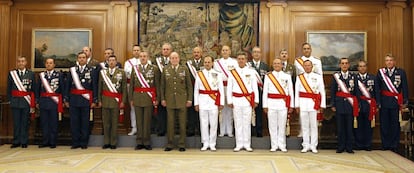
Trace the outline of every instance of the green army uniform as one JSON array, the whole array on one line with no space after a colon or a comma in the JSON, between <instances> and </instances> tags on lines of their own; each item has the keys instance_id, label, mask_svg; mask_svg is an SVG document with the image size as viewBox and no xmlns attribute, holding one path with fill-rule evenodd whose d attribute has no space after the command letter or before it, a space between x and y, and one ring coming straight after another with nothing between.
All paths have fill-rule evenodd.
<instances>
[{"instance_id":1,"label":"green army uniform","mask_svg":"<svg viewBox=\"0 0 414 173\"><path fill-rule=\"evenodd\" d=\"M178 146L180 148L185 148L186 126L187 114L186 101L192 101L193 97L193 86L191 82L190 72L187 67L183 65L179 65L177 70L174 69L172 65L167 65L164 69L163 73L161 77L161 85L160 89L161 93L161 100L166 100L167 116L167 135L168 141L167 148L173 148L174 133L174 119L177 114L179 121L180 136Z\"/></svg>"},{"instance_id":2,"label":"green army uniform","mask_svg":"<svg viewBox=\"0 0 414 173\"><path fill-rule=\"evenodd\" d=\"M102 116L104 128L104 144L106 145L108 144L112 146L117 146L117 134L118 120L120 112L119 104L114 97L106 96L104 92L106 91L110 91L103 78L101 72L99 72L99 80L98 97L98 101L102 103ZM125 105L127 101L127 91L126 76L123 69L115 68L114 74L110 75L110 68L103 70L105 74L109 77L111 81L114 85L118 93L122 95L122 101Z\"/></svg>"},{"instance_id":3,"label":"green army uniform","mask_svg":"<svg viewBox=\"0 0 414 173\"><path fill-rule=\"evenodd\" d=\"M150 88L152 88L155 93L151 92L152 96L151 98L148 93L142 89L143 87L140 82L137 74L135 68L132 69L131 76L130 86L128 95L131 101L133 101L133 105L135 109L136 122L137 126L137 136L136 140L138 145L150 145L151 123L151 117L153 110L153 101L158 101L160 97L159 96L159 89L160 71L156 65L146 64L146 66L139 65L138 69L140 74L144 77Z\"/></svg>"}]
</instances>

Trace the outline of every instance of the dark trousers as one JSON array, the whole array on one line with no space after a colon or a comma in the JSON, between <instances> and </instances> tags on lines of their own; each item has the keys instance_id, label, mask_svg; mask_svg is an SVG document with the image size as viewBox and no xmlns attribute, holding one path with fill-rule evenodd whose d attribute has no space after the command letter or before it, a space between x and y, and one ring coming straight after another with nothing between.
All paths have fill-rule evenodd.
<instances>
[{"instance_id":1,"label":"dark trousers","mask_svg":"<svg viewBox=\"0 0 414 173\"><path fill-rule=\"evenodd\" d=\"M158 108L157 123L158 129L157 127L158 133L159 134L164 134L166 133L167 119L167 112L166 107L165 107L160 104L159 104Z\"/></svg>"},{"instance_id":2,"label":"dark trousers","mask_svg":"<svg viewBox=\"0 0 414 173\"><path fill-rule=\"evenodd\" d=\"M261 89L259 89L259 103L257 107L255 108L256 120L256 124L255 128L256 130L256 134L257 136L261 136L263 133L262 134L263 128L263 116L262 99L263 101L262 96L263 94Z\"/></svg>"},{"instance_id":3,"label":"dark trousers","mask_svg":"<svg viewBox=\"0 0 414 173\"><path fill-rule=\"evenodd\" d=\"M398 145L400 141L400 135L399 114L399 109L397 108L393 109L387 108L381 108L380 111L380 127L381 133L382 149L389 150L396 150L398 149Z\"/></svg>"},{"instance_id":4,"label":"dark trousers","mask_svg":"<svg viewBox=\"0 0 414 173\"><path fill-rule=\"evenodd\" d=\"M185 146L186 132L187 109L187 108L183 107L185 108L181 108L173 109L169 108L167 109L168 113L167 122L167 136L168 142L166 147L171 148L173 148L175 132L175 127L174 129L175 121L175 117L178 117L179 123L179 138L178 147L180 148L184 148Z\"/></svg>"},{"instance_id":5,"label":"dark trousers","mask_svg":"<svg viewBox=\"0 0 414 173\"><path fill-rule=\"evenodd\" d=\"M117 144L118 137L117 132L118 124L118 120L120 112L119 113L119 108L102 108L102 114L104 133L104 144L108 144L114 146L118 145Z\"/></svg>"},{"instance_id":6,"label":"dark trousers","mask_svg":"<svg viewBox=\"0 0 414 173\"><path fill-rule=\"evenodd\" d=\"M191 135L195 135L198 131L199 134L200 130L200 126L199 113L196 111L195 110L194 106L192 106L187 109L188 114L187 117L187 134Z\"/></svg>"},{"instance_id":7,"label":"dark trousers","mask_svg":"<svg viewBox=\"0 0 414 173\"><path fill-rule=\"evenodd\" d=\"M352 150L353 140L353 118L352 114L344 114L336 113L337 130L338 150L345 150L349 151Z\"/></svg>"},{"instance_id":8,"label":"dark trousers","mask_svg":"<svg viewBox=\"0 0 414 173\"><path fill-rule=\"evenodd\" d=\"M57 139L57 135L58 135L57 131L58 125L58 114L57 109L40 109L40 118L42 130L43 139L42 142L43 145L56 145Z\"/></svg>"},{"instance_id":9,"label":"dark trousers","mask_svg":"<svg viewBox=\"0 0 414 173\"><path fill-rule=\"evenodd\" d=\"M30 108L12 108L13 120L13 125L14 129L13 130L13 144L28 144L28 132L29 118Z\"/></svg>"},{"instance_id":10,"label":"dark trousers","mask_svg":"<svg viewBox=\"0 0 414 173\"><path fill-rule=\"evenodd\" d=\"M139 145L150 145L151 143L150 137L151 131L151 121L153 109L153 106L149 106L145 107L135 106L135 112L137 128L137 134L136 143Z\"/></svg>"},{"instance_id":11,"label":"dark trousers","mask_svg":"<svg viewBox=\"0 0 414 173\"><path fill-rule=\"evenodd\" d=\"M72 146L86 146L88 145L89 135L89 115L90 107L78 107L72 106L69 108L71 125L72 141Z\"/></svg>"},{"instance_id":12,"label":"dark trousers","mask_svg":"<svg viewBox=\"0 0 414 173\"><path fill-rule=\"evenodd\" d=\"M358 123L358 128L354 129L355 144L356 148L363 149L370 149L372 144L372 139L373 131L371 127L371 121L367 118L369 118L369 112L360 112L358 118L357 117Z\"/></svg>"}]
</instances>

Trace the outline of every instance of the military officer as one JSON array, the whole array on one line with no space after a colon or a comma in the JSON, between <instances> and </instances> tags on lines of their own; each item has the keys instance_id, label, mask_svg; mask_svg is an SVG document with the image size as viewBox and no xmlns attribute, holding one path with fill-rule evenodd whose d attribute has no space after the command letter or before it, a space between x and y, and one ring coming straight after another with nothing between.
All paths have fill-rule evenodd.
<instances>
[{"instance_id":1,"label":"military officer","mask_svg":"<svg viewBox=\"0 0 414 173\"><path fill-rule=\"evenodd\" d=\"M376 96L375 91L375 86L377 83L377 79L375 75L369 74L367 72L367 62L362 60L358 62L358 75L357 73L358 85L357 83L360 93L358 98L359 100L359 105L360 109L359 114L357 119L358 121L358 127L354 131L355 142L355 146L357 150L365 150L369 151L371 150L373 130L371 124L371 122L375 123L375 115L377 111L377 106L375 96Z\"/></svg>"},{"instance_id":2,"label":"military officer","mask_svg":"<svg viewBox=\"0 0 414 173\"><path fill-rule=\"evenodd\" d=\"M258 75L259 75L257 79L259 88L259 105L255 108L256 118L255 129L257 138L258 137L263 137L263 132L262 134L263 128L262 121L263 109L262 105L263 83L264 77L267 73L269 71L269 67L268 66L265 62L261 61L261 49L257 46L252 49L252 53L253 59L249 63L252 68L257 71Z\"/></svg>"},{"instance_id":3,"label":"military officer","mask_svg":"<svg viewBox=\"0 0 414 173\"><path fill-rule=\"evenodd\" d=\"M349 62L348 58L341 58L339 64L341 71L333 74L333 77L331 85L331 93L332 109L335 113L336 120L337 124L337 132L338 144L337 153L342 153L345 149L347 153L354 153L353 149L353 117L356 117L358 114L358 105L357 94L358 86L355 86L357 81L357 77L355 75L348 71L349 67Z\"/></svg>"},{"instance_id":4,"label":"military officer","mask_svg":"<svg viewBox=\"0 0 414 173\"><path fill-rule=\"evenodd\" d=\"M82 53L83 51L86 55L86 59L87 58L86 64L91 67L96 68L97 65L99 65L99 61L95 59L92 58L92 48L87 46L84 46L82 49ZM79 65L79 62L76 62L76 65Z\"/></svg>"},{"instance_id":5,"label":"military officer","mask_svg":"<svg viewBox=\"0 0 414 173\"><path fill-rule=\"evenodd\" d=\"M102 62L101 61L97 67L97 71L98 73L103 69L107 69L109 66L109 57L112 55L114 55L114 50L111 48L106 48L104 51L104 56L105 60ZM121 63L117 62L116 65L118 68L122 68L122 67Z\"/></svg>"},{"instance_id":6,"label":"military officer","mask_svg":"<svg viewBox=\"0 0 414 173\"><path fill-rule=\"evenodd\" d=\"M255 71L245 65L247 65L247 54L243 52L237 54L237 61L238 65L235 69L231 70L229 75L227 92L226 94L229 107L233 109L234 120L236 136L236 146L233 151L238 152L243 148L250 152L254 150L251 147L251 120L253 112L251 111L257 106L259 102L257 81L255 75Z\"/></svg>"},{"instance_id":7,"label":"military officer","mask_svg":"<svg viewBox=\"0 0 414 173\"><path fill-rule=\"evenodd\" d=\"M283 71L288 74L291 75L292 79L292 83L295 83L296 77L296 69L294 65L288 62L288 51L286 49L282 49L279 53L279 56L282 61L282 71Z\"/></svg>"},{"instance_id":8,"label":"military officer","mask_svg":"<svg viewBox=\"0 0 414 173\"><path fill-rule=\"evenodd\" d=\"M186 124L187 108L192 105L193 93L193 86L191 82L190 72L187 67L179 64L180 58L178 53L172 52L170 56L171 65L165 67L163 73L161 77L161 100L163 106L167 108L168 115L167 118L167 134L168 142L166 146L165 151L171 151L173 148L173 142L175 133L174 130L174 122L176 115L179 120L179 133L180 135L178 145L180 152L185 151Z\"/></svg>"},{"instance_id":9,"label":"military officer","mask_svg":"<svg viewBox=\"0 0 414 173\"><path fill-rule=\"evenodd\" d=\"M83 149L87 149L89 138L89 120L93 118L91 118L91 108L95 107L97 100L97 85L94 74L97 74L92 66L87 65L87 58L86 53L82 52L77 54L77 60L79 65L74 66L69 69L70 72L67 79L65 102L65 106L69 108L71 122L72 142L72 149L82 148Z\"/></svg>"},{"instance_id":10,"label":"military officer","mask_svg":"<svg viewBox=\"0 0 414 173\"><path fill-rule=\"evenodd\" d=\"M380 118L382 149L397 152L400 139L399 110L407 107L408 103L408 87L406 73L403 69L396 67L396 63L395 58L392 54L387 54L385 57L385 67L378 70L377 76L378 82L377 88L376 97L379 102L380 112Z\"/></svg>"},{"instance_id":11,"label":"military officer","mask_svg":"<svg viewBox=\"0 0 414 173\"><path fill-rule=\"evenodd\" d=\"M167 66L170 65L170 55L173 50L172 45L169 43L164 43L162 47L162 56L155 59L154 61L157 65L161 73L163 73L163 69ZM157 124L158 122L158 136L164 136L166 132L167 120L167 111L165 107L160 103L160 104L158 107Z\"/></svg>"},{"instance_id":12,"label":"military officer","mask_svg":"<svg viewBox=\"0 0 414 173\"><path fill-rule=\"evenodd\" d=\"M206 56L204 59L204 69L197 72L194 88L194 100L195 110L199 112L200 118L201 141L203 145L200 151L206 151L209 147L211 151L216 151L217 128L218 120L218 111L222 109L224 104L224 91L221 73L213 69L212 70L213 62L213 58L210 56Z\"/></svg>"},{"instance_id":13,"label":"military officer","mask_svg":"<svg viewBox=\"0 0 414 173\"><path fill-rule=\"evenodd\" d=\"M195 47L193 50L193 59L187 61L187 63L186 63L191 74L191 79L193 84L194 84L197 73L202 67L203 69L202 49L199 47ZM188 108L188 115L187 132L187 136L194 136L195 134L200 132L199 116L199 112L195 111L195 110L194 106L192 106Z\"/></svg>"},{"instance_id":14,"label":"military officer","mask_svg":"<svg viewBox=\"0 0 414 173\"><path fill-rule=\"evenodd\" d=\"M136 150L140 150L145 148L147 150L152 150L150 134L151 134L151 119L154 106L157 110L160 92L159 88L158 90L160 79L160 73L156 65L149 64L149 57L148 52L140 52L139 57L140 64L133 66L131 77L130 87L129 91L130 101L131 107L134 107L136 116L137 132L136 140L137 144L135 148Z\"/></svg>"},{"instance_id":15,"label":"military officer","mask_svg":"<svg viewBox=\"0 0 414 173\"><path fill-rule=\"evenodd\" d=\"M127 80L127 89L128 91L130 87L130 83L131 75L134 69L132 68L138 64L140 64L139 55L141 51L141 49L139 45L133 45L132 51L133 57L127 60L124 65L124 70L126 74ZM130 108L130 114L131 126L131 130L128 134L128 136L130 136L135 135L137 131L135 110L134 106L131 105Z\"/></svg>"},{"instance_id":16,"label":"military officer","mask_svg":"<svg viewBox=\"0 0 414 173\"><path fill-rule=\"evenodd\" d=\"M268 117L268 124L271 141L271 147L270 152L275 152L278 148L283 152L287 152L286 145L286 132L287 114L292 112L294 107L293 92L293 86L292 81L290 75L282 71L282 62L280 58L273 59L273 71L267 74L264 79L263 94L263 110L267 113Z\"/></svg>"},{"instance_id":17,"label":"military officer","mask_svg":"<svg viewBox=\"0 0 414 173\"><path fill-rule=\"evenodd\" d=\"M229 47L229 46L224 45L221 50L221 56L223 56L219 59L215 60L214 65L214 69L222 73L223 80L224 92L227 93L227 84L228 84L227 80L230 74L230 70L231 70L238 66L237 61L231 57L230 56L231 51ZM223 137L224 135L228 135L228 137L233 137L233 119L232 110L231 108L227 106L227 96L225 99L224 109L221 112L221 118L219 118L220 130L219 137Z\"/></svg>"},{"instance_id":18,"label":"military officer","mask_svg":"<svg viewBox=\"0 0 414 173\"><path fill-rule=\"evenodd\" d=\"M105 149L109 148L112 149L117 149L117 139L118 137L117 132L118 122L119 118L122 122L123 116L123 111L119 110L124 108L124 104L127 103L127 99L126 78L125 74L123 70L117 67L117 61L115 55L110 55L108 59L108 68L100 71L99 79L98 92L98 100L99 106L97 107L102 107L102 113L104 132L104 144L102 148Z\"/></svg>"},{"instance_id":19,"label":"military officer","mask_svg":"<svg viewBox=\"0 0 414 173\"><path fill-rule=\"evenodd\" d=\"M301 128L303 132L303 140L302 144L303 148L300 152L305 153L309 151L309 150L316 154L318 150L317 151L318 139L317 115L323 113L323 109L326 108L326 98L324 82L322 76L312 71L313 65L310 60L304 60L304 67L305 73L299 74L296 78L295 89L295 106L298 113L300 113L301 124Z\"/></svg>"},{"instance_id":20,"label":"military officer","mask_svg":"<svg viewBox=\"0 0 414 173\"><path fill-rule=\"evenodd\" d=\"M22 56L18 56L16 61L17 63L17 69L11 70L8 76L7 89L7 97L10 102L10 106L12 110L13 120L13 140L11 148L21 147L23 148L27 148L28 141L29 115L31 112L34 116L35 99L34 92L34 72L26 68L27 62L26 57Z\"/></svg>"},{"instance_id":21,"label":"military officer","mask_svg":"<svg viewBox=\"0 0 414 173\"><path fill-rule=\"evenodd\" d=\"M312 71L320 75L323 75L322 66L321 60L311 55L312 51L311 45L310 44L305 42L305 43L302 44L302 51L303 55L302 56L295 59L294 65L296 69L296 74L298 75L304 72L303 62L307 60L309 60L312 62L313 66L313 67Z\"/></svg>"}]
</instances>

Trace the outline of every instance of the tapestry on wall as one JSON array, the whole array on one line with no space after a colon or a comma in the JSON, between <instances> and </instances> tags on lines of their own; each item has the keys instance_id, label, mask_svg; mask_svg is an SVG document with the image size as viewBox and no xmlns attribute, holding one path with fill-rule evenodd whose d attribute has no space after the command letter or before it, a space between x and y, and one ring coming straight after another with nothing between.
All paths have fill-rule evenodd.
<instances>
[{"instance_id":1,"label":"tapestry on wall","mask_svg":"<svg viewBox=\"0 0 414 173\"><path fill-rule=\"evenodd\" d=\"M237 3L185 2L139 2L139 42L143 49L149 52L152 57L158 57L161 53L161 48L163 43L170 43L175 51L179 53L182 59L191 59L193 47L199 46L203 48L204 55L212 55L216 58L220 54L220 50L223 45L228 45L232 50L232 56L241 51L250 52L251 48L257 45L258 15L258 3Z\"/></svg>"}]
</instances>

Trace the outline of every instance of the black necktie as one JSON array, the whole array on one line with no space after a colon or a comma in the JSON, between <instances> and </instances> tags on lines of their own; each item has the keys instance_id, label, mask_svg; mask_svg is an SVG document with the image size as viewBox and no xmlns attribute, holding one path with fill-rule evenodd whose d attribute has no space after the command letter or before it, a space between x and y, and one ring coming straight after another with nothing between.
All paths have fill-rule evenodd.
<instances>
[{"instance_id":1,"label":"black necktie","mask_svg":"<svg viewBox=\"0 0 414 173\"><path fill-rule=\"evenodd\" d=\"M23 75L23 71L20 71L19 74L21 78Z\"/></svg>"}]
</instances>

